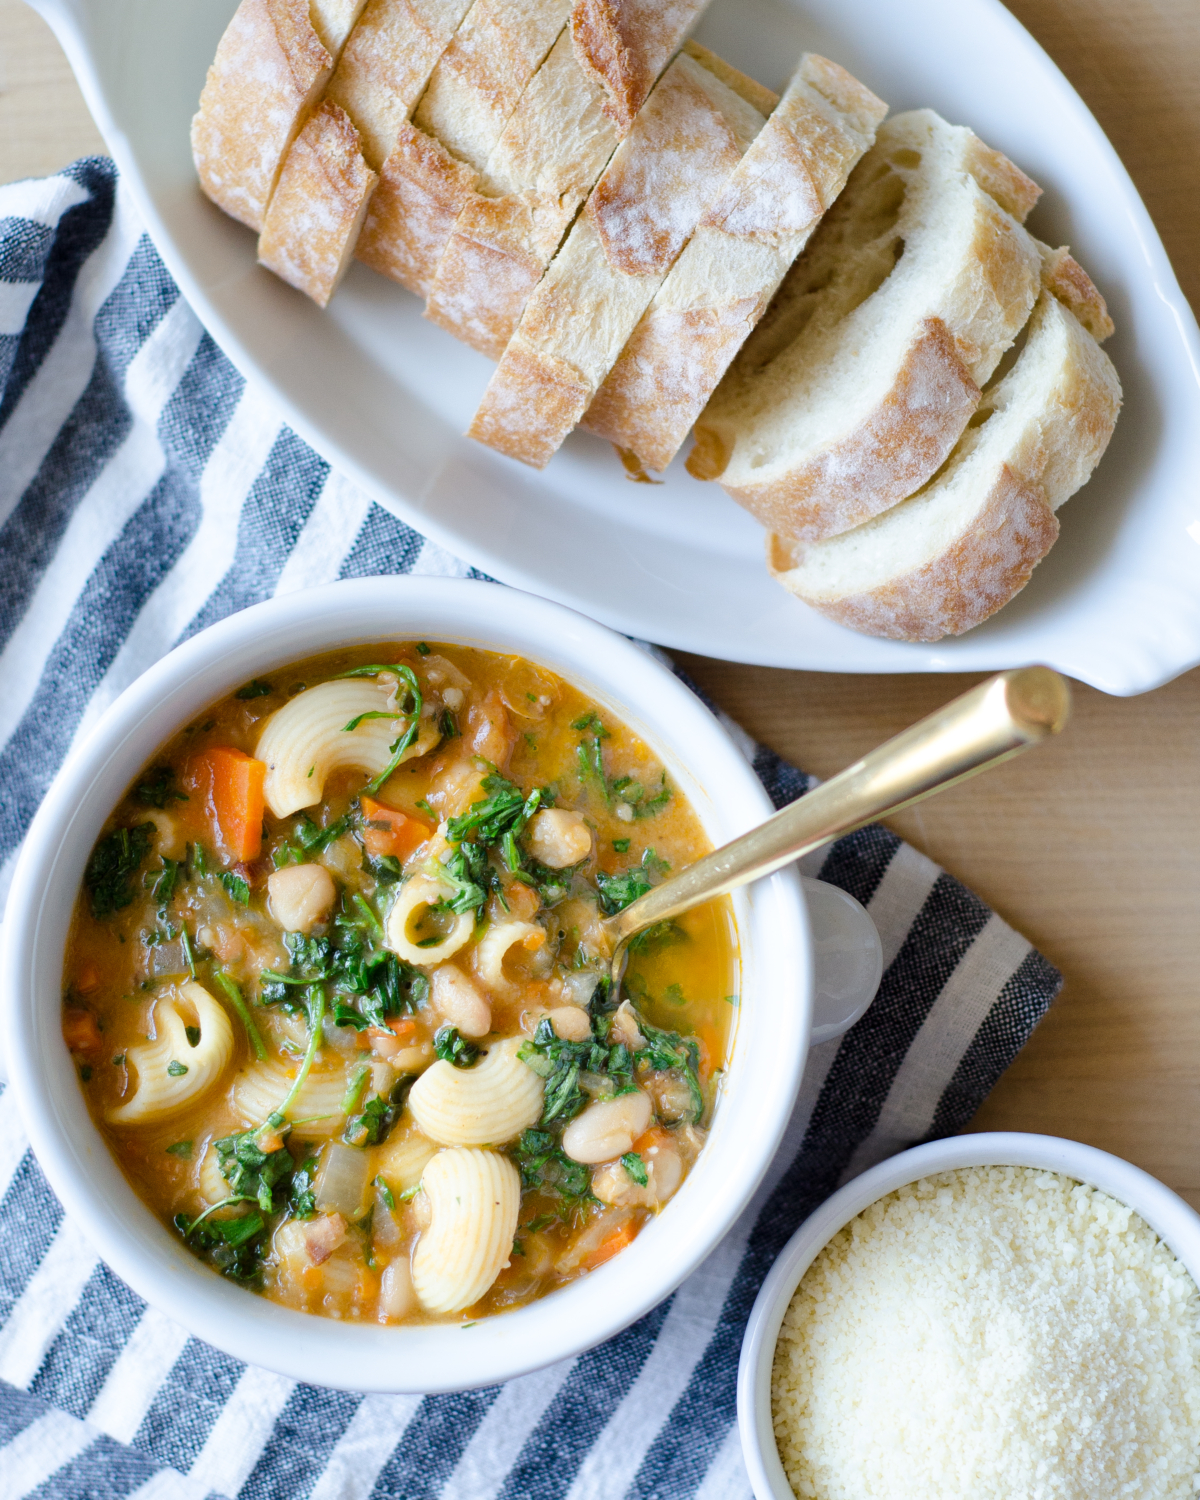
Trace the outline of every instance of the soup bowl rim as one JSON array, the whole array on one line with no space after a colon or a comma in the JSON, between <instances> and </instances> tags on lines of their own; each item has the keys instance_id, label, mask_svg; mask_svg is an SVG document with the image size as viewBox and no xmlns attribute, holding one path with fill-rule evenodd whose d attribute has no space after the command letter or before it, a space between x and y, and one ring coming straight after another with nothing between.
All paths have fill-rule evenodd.
<instances>
[{"instance_id":1,"label":"soup bowl rim","mask_svg":"<svg viewBox=\"0 0 1200 1500\"><path fill-rule=\"evenodd\" d=\"M198 1261L133 1192L87 1112L58 1020L68 913L95 835L135 775L191 716L257 675L344 645L425 637L524 657L556 671L615 713L659 754L715 842L733 836L770 815L772 805L741 747L701 700L649 651L565 607L490 582L407 576L347 580L265 602L219 621L176 647L127 687L66 759L34 818L15 872L9 897L0 996L0 1046L32 1145L51 1186L92 1247L139 1295L186 1330L234 1357L313 1384L367 1392L436 1392L481 1387L566 1359L614 1336L663 1301L718 1244L748 1204L787 1126L799 1085L811 1029L813 973L808 921L796 871L788 869L733 895L743 982L735 1046L709 1142L674 1200L618 1257L533 1303L472 1324L384 1326L295 1312L229 1283Z\"/></svg>"},{"instance_id":2,"label":"soup bowl rim","mask_svg":"<svg viewBox=\"0 0 1200 1500\"><path fill-rule=\"evenodd\" d=\"M752 1307L742 1342L737 1384L737 1412L742 1451L756 1500L796 1500L778 1453L772 1418L771 1380L774 1355L782 1323L796 1289L820 1252L844 1226L881 1198L923 1178L955 1169L988 1166L1026 1167L1060 1174L1094 1187L1131 1208L1145 1220L1200 1286L1200 1216L1187 1202L1151 1174L1116 1155L1070 1139L1028 1132L994 1131L947 1137L899 1152L846 1183L805 1220L777 1256Z\"/></svg>"}]
</instances>

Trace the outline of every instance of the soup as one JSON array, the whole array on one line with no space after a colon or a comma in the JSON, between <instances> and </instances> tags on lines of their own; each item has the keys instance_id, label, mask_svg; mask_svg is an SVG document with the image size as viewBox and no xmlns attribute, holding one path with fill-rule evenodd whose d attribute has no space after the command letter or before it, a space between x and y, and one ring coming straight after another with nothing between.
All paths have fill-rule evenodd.
<instances>
[{"instance_id":1,"label":"soup","mask_svg":"<svg viewBox=\"0 0 1200 1500\"><path fill-rule=\"evenodd\" d=\"M341 650L252 680L199 716L154 757L115 810L90 856L71 931L65 969L64 1030L91 1113L135 1190L191 1250L223 1274L287 1306L325 1315L393 1322L468 1321L527 1302L599 1266L629 1244L678 1189L705 1142L737 1009L737 942L727 897L635 938L621 995L609 993L603 919L709 849L697 817L647 748L628 728L563 680L524 659L423 642Z\"/></svg>"}]
</instances>

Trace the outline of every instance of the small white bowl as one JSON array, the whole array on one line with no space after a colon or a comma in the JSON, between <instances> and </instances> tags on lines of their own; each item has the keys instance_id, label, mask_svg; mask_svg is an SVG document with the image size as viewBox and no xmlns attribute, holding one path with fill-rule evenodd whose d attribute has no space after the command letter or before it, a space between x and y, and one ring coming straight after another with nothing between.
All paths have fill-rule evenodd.
<instances>
[{"instance_id":1,"label":"small white bowl","mask_svg":"<svg viewBox=\"0 0 1200 1500\"><path fill-rule=\"evenodd\" d=\"M774 1353L783 1318L801 1279L822 1248L845 1225L880 1198L919 1179L958 1168L993 1165L1022 1166L1052 1171L1093 1186L1134 1209L1155 1231L1200 1284L1200 1216L1176 1194L1147 1173L1116 1156L1067 1139L1017 1132L993 1132L951 1137L901 1152L849 1182L809 1217L784 1248L764 1282L751 1311L743 1341L738 1378L738 1421L744 1457L756 1500L796 1500L777 1452L772 1420L771 1378Z\"/></svg>"},{"instance_id":2,"label":"small white bowl","mask_svg":"<svg viewBox=\"0 0 1200 1500\"><path fill-rule=\"evenodd\" d=\"M404 576L348 581L270 601L220 622L172 651L126 691L62 768L33 822L15 875L6 919L2 1035L14 1090L42 1168L67 1209L102 1256L139 1294L193 1333L240 1359L316 1384L368 1391L442 1391L487 1385L565 1358L612 1336L661 1301L709 1254L743 1210L771 1158L791 1113L810 1039L814 990L812 944L798 876L790 869L735 894L743 998L734 1050L709 1144L671 1206L611 1263L532 1305L472 1326L380 1327L300 1314L225 1282L192 1256L136 1196L89 1117L60 1028L64 943L85 863L105 819L145 761L195 714L242 683L310 655L354 643L425 638L482 647L539 661L589 693L651 745L717 845L756 825L773 810L749 763L711 713L662 664L627 640L560 606L494 584Z\"/></svg>"}]
</instances>

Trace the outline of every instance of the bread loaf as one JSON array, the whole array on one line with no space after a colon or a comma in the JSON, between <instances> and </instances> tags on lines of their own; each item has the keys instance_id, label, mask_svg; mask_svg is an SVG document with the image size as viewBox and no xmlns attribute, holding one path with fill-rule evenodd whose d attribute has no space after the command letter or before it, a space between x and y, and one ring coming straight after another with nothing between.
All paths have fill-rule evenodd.
<instances>
[{"instance_id":1,"label":"bread loaf","mask_svg":"<svg viewBox=\"0 0 1200 1500\"><path fill-rule=\"evenodd\" d=\"M728 371L696 426L696 444L687 466L697 478L719 478L725 489L775 533L812 542L854 527L915 492L943 463L979 402L979 391L1027 319L1039 289L1040 255L1021 223L1040 191L1022 172L964 128L950 126L933 112L922 109L888 120Z\"/></svg>"},{"instance_id":2,"label":"bread loaf","mask_svg":"<svg viewBox=\"0 0 1200 1500\"><path fill-rule=\"evenodd\" d=\"M681 53L668 67L604 172L563 245L528 302L469 429L469 436L536 467L543 467L577 423L696 225L764 123L762 114L690 56Z\"/></svg>"},{"instance_id":3,"label":"bread loaf","mask_svg":"<svg viewBox=\"0 0 1200 1500\"><path fill-rule=\"evenodd\" d=\"M975 414L942 470L914 495L857 528L809 546L774 535L768 541L768 568L785 587L826 616L860 632L897 639L928 642L966 631L994 613L1021 589L1059 534L1055 510L1087 480L1109 441L1120 408L1120 384L1110 361L1068 306L1047 290L1037 302L1016 362L984 395ZM1108 319L1094 288L1083 309L1100 310L1102 330ZM1070 260L1077 288L1083 272Z\"/></svg>"},{"instance_id":4,"label":"bread loaf","mask_svg":"<svg viewBox=\"0 0 1200 1500\"><path fill-rule=\"evenodd\" d=\"M725 184L648 307L587 411L584 425L653 469L664 470L681 446L697 417L812 231L843 188L850 171L870 145L887 107L842 68L813 54L805 54L780 102Z\"/></svg>"},{"instance_id":5,"label":"bread loaf","mask_svg":"<svg viewBox=\"0 0 1200 1500\"><path fill-rule=\"evenodd\" d=\"M361 0L280 0L242 0L220 41L191 128L192 153L205 194L228 214L258 231L262 224L282 164L290 146L329 79L335 62L362 8Z\"/></svg>"},{"instance_id":6,"label":"bread loaf","mask_svg":"<svg viewBox=\"0 0 1200 1500\"><path fill-rule=\"evenodd\" d=\"M652 0L628 0L623 4L576 0L570 27L561 34L520 101L459 214L430 286L425 315L491 358L499 360L530 295L658 75L683 40L684 33L705 0L679 0L667 6Z\"/></svg>"}]
</instances>

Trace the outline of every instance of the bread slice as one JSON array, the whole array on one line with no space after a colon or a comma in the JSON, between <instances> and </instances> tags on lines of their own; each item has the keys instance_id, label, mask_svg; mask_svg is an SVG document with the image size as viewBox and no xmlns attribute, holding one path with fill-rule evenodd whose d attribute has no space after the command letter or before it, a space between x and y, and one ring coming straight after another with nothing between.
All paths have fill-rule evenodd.
<instances>
[{"instance_id":1,"label":"bread slice","mask_svg":"<svg viewBox=\"0 0 1200 1500\"><path fill-rule=\"evenodd\" d=\"M603 0L576 0L569 28L562 33L522 97L457 218L429 288L425 316L496 361L501 357L529 296L658 75L678 47L706 0L680 0L665 6L658 0Z\"/></svg>"},{"instance_id":2,"label":"bread slice","mask_svg":"<svg viewBox=\"0 0 1200 1500\"><path fill-rule=\"evenodd\" d=\"M362 9L362 0L280 0L242 0L218 45L191 128L193 158L205 194L228 214L259 231L282 164L292 142L329 79L336 60Z\"/></svg>"},{"instance_id":3,"label":"bread slice","mask_svg":"<svg viewBox=\"0 0 1200 1500\"><path fill-rule=\"evenodd\" d=\"M690 56L681 53L668 67L599 180L565 242L528 302L467 434L530 465L543 468L582 415L699 220L764 123L762 114Z\"/></svg>"},{"instance_id":4,"label":"bread slice","mask_svg":"<svg viewBox=\"0 0 1200 1500\"><path fill-rule=\"evenodd\" d=\"M772 535L768 542L768 568L785 587L826 616L863 633L903 640L930 642L968 630L998 610L1023 587L1058 535L1057 508L1084 484L1106 448L1119 411L1122 390L1111 362L1070 308L1046 290L1034 308L1024 345L1012 367L986 392L967 429L940 472L915 495L859 527L810 546ZM1099 310L1108 319L1097 293L1086 305Z\"/></svg>"},{"instance_id":5,"label":"bread slice","mask_svg":"<svg viewBox=\"0 0 1200 1500\"><path fill-rule=\"evenodd\" d=\"M696 426L696 444L687 466L697 478L718 478L730 494L779 535L810 542L851 529L913 493L941 466L978 404L980 389L1027 320L1038 293L1040 258L1021 223L1041 191L1018 168L967 129L952 127L933 112L920 109L887 121L725 376Z\"/></svg>"},{"instance_id":6,"label":"bread slice","mask_svg":"<svg viewBox=\"0 0 1200 1500\"><path fill-rule=\"evenodd\" d=\"M569 15L569 0L477 0L432 73L411 123L399 132L395 147L385 162L358 249L359 259L426 297L453 227L477 182L478 177L524 91L562 31Z\"/></svg>"},{"instance_id":7,"label":"bread slice","mask_svg":"<svg viewBox=\"0 0 1200 1500\"><path fill-rule=\"evenodd\" d=\"M588 409L584 425L653 469L666 469L737 352L767 306L787 270L845 184L851 170L871 144L888 107L841 67L813 54L804 55L782 99L706 214L651 303Z\"/></svg>"},{"instance_id":8,"label":"bread slice","mask_svg":"<svg viewBox=\"0 0 1200 1500\"><path fill-rule=\"evenodd\" d=\"M349 264L382 166L432 72L467 11L471 0L370 0L341 53L320 108L312 115L289 150L263 223L258 252L260 262L324 307Z\"/></svg>"}]
</instances>

